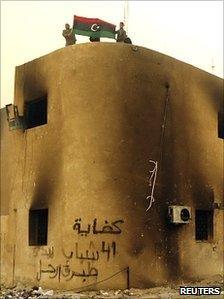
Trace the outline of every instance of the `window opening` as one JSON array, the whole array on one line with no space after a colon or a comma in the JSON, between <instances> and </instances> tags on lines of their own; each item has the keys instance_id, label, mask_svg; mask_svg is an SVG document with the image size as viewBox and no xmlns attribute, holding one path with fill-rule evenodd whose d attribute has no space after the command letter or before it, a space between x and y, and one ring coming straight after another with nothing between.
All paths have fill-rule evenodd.
<instances>
[{"instance_id":1,"label":"window opening","mask_svg":"<svg viewBox=\"0 0 224 299\"><path fill-rule=\"evenodd\" d=\"M213 212L208 210L196 210L195 217L195 238L196 240L207 241L212 238L213 232Z\"/></svg>"},{"instance_id":2,"label":"window opening","mask_svg":"<svg viewBox=\"0 0 224 299\"><path fill-rule=\"evenodd\" d=\"M219 112L218 115L218 137L224 139L224 113Z\"/></svg>"},{"instance_id":3,"label":"window opening","mask_svg":"<svg viewBox=\"0 0 224 299\"><path fill-rule=\"evenodd\" d=\"M25 103L25 115L26 127L27 129L42 125L47 123L47 97L45 96L40 98L39 98Z\"/></svg>"},{"instance_id":4,"label":"window opening","mask_svg":"<svg viewBox=\"0 0 224 299\"><path fill-rule=\"evenodd\" d=\"M37 210L30 210L29 213L29 245L32 246L47 245L48 222L48 209L41 209Z\"/></svg>"}]
</instances>

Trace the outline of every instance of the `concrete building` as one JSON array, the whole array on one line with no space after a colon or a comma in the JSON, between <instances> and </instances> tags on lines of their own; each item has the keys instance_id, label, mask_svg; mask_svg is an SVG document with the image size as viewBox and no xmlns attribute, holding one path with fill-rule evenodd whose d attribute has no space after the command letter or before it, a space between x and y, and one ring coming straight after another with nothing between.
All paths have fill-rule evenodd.
<instances>
[{"instance_id":1,"label":"concrete building","mask_svg":"<svg viewBox=\"0 0 224 299\"><path fill-rule=\"evenodd\" d=\"M19 282L53 288L78 290L83 289L140 287L145 288L173 281L205 278L223 274L223 83L221 79L185 63L145 48L124 44L100 43L89 43L66 47L17 67L15 75L15 93L14 102L26 125L26 130L9 130L5 108L1 113L1 166L1 198L1 267L2 282L9 285Z\"/></svg>"}]
</instances>

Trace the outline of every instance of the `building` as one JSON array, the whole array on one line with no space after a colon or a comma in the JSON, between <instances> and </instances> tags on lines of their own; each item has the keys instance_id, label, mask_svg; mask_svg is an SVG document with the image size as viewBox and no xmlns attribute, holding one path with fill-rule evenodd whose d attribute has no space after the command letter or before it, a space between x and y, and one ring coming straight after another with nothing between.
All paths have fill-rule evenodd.
<instances>
[{"instance_id":1,"label":"building","mask_svg":"<svg viewBox=\"0 0 224 299\"><path fill-rule=\"evenodd\" d=\"M89 43L66 47L17 67L15 77L15 93L14 104L27 125L25 130L9 130L5 109L2 110L2 200L1 233L2 255L2 283L13 284L19 281L31 285L39 284L44 287L79 290L88 288L121 288L134 287L145 288L177 280L202 279L223 273L223 109L223 83L221 79L185 63L148 49L125 44L99 43Z\"/></svg>"}]
</instances>

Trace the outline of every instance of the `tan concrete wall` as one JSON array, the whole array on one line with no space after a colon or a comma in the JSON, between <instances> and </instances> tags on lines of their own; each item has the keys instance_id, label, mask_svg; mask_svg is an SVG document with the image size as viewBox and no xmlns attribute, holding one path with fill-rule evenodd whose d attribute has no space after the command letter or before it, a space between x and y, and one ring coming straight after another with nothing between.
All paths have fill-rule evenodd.
<instances>
[{"instance_id":1,"label":"tan concrete wall","mask_svg":"<svg viewBox=\"0 0 224 299\"><path fill-rule=\"evenodd\" d=\"M71 46L57 51L16 68L15 103L22 114L25 103L48 93L48 123L24 132L6 132L7 146L3 154L3 160L14 157L7 166L11 178L4 182L9 193L9 216L4 216L3 227L6 238L3 247L3 281L10 283L20 281L55 288L82 288L105 279L130 266L130 287L144 287L184 278L201 278L222 273L223 265L222 255L223 235L222 226L223 210L215 210L213 242L196 242L194 235L194 208L211 208L214 201L223 202L223 140L217 137L217 115L223 103L222 80L186 64L156 52L123 44L92 43ZM48 246L28 246L28 218L29 208L49 208ZM167 207L172 204L192 206L192 222L182 226L171 226L166 219ZM150 160L158 161L158 171L154 195L155 201L147 212L149 190L148 179ZM127 288L127 272L123 272L92 288L112 287ZM120 233L114 234L101 231L107 220L109 225L119 220ZM91 228L87 236L83 236L73 229L75 220L81 218L81 229ZM87 250L90 255L95 254L96 261L84 259ZM101 233L95 234L93 228L94 218ZM94 273L98 276L82 277L83 269L86 275ZM102 250L103 243L108 251Z\"/></svg>"}]
</instances>

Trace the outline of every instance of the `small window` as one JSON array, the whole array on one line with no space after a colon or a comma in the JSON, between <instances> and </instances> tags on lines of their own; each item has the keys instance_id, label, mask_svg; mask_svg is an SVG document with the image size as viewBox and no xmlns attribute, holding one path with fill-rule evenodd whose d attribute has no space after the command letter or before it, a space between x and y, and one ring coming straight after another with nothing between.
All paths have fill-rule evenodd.
<instances>
[{"instance_id":1,"label":"small window","mask_svg":"<svg viewBox=\"0 0 224 299\"><path fill-rule=\"evenodd\" d=\"M30 210L29 213L29 244L30 246L34 246L47 245L47 241L48 221L48 209L42 209L38 210Z\"/></svg>"},{"instance_id":2,"label":"small window","mask_svg":"<svg viewBox=\"0 0 224 299\"><path fill-rule=\"evenodd\" d=\"M196 240L204 241L208 241L212 238L213 232L213 212L208 210L196 210L195 217L195 236Z\"/></svg>"},{"instance_id":3,"label":"small window","mask_svg":"<svg viewBox=\"0 0 224 299\"><path fill-rule=\"evenodd\" d=\"M45 96L25 103L25 115L26 127L27 129L42 125L46 124L47 122L47 97Z\"/></svg>"},{"instance_id":4,"label":"small window","mask_svg":"<svg viewBox=\"0 0 224 299\"><path fill-rule=\"evenodd\" d=\"M219 112L218 115L218 137L224 139L224 114L223 112Z\"/></svg>"}]
</instances>

